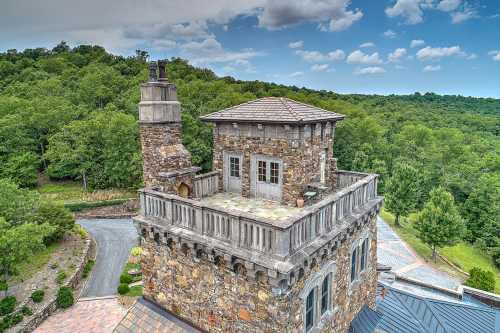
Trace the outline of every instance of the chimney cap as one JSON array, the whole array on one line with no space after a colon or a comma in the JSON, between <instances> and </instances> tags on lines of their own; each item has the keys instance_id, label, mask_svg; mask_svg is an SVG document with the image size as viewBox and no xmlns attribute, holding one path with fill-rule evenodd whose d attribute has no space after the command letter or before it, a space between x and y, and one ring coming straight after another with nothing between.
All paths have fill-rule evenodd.
<instances>
[{"instance_id":1,"label":"chimney cap","mask_svg":"<svg viewBox=\"0 0 500 333\"><path fill-rule=\"evenodd\" d=\"M155 61L151 61L149 64L149 82L156 82L158 81L157 74L157 64Z\"/></svg>"},{"instance_id":2,"label":"chimney cap","mask_svg":"<svg viewBox=\"0 0 500 333\"><path fill-rule=\"evenodd\" d=\"M168 79L166 75L166 68L167 60L158 60L157 63L158 64L159 76L158 81L168 81Z\"/></svg>"}]
</instances>

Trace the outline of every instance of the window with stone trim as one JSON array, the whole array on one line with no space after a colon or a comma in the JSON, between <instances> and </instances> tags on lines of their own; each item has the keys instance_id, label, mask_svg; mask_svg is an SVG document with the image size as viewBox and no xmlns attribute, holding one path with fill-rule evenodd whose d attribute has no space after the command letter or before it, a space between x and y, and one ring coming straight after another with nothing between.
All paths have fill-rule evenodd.
<instances>
[{"instance_id":1,"label":"window with stone trim","mask_svg":"<svg viewBox=\"0 0 500 333\"><path fill-rule=\"evenodd\" d=\"M279 183L279 163L275 162L270 162L270 183L277 184Z\"/></svg>"},{"instance_id":2,"label":"window with stone trim","mask_svg":"<svg viewBox=\"0 0 500 333\"><path fill-rule=\"evenodd\" d=\"M351 282L352 282L356 279L357 275L357 263L358 251L358 247L355 247L352 252L351 257Z\"/></svg>"},{"instance_id":3,"label":"window with stone trim","mask_svg":"<svg viewBox=\"0 0 500 333\"><path fill-rule=\"evenodd\" d=\"M358 277L360 273L364 271L368 265L369 240L369 237L363 237L362 240L358 240L354 246L351 251L351 275L350 279L351 283L355 281Z\"/></svg>"},{"instance_id":4,"label":"window with stone trim","mask_svg":"<svg viewBox=\"0 0 500 333\"><path fill-rule=\"evenodd\" d=\"M267 162L265 161L258 161L258 180L262 182L266 182L267 176L266 178L267 170Z\"/></svg>"},{"instance_id":5,"label":"window with stone trim","mask_svg":"<svg viewBox=\"0 0 500 333\"><path fill-rule=\"evenodd\" d=\"M306 315L305 322L306 332L310 331L313 326L314 326L315 312L315 291L313 288L309 293L306 299Z\"/></svg>"},{"instance_id":6,"label":"window with stone trim","mask_svg":"<svg viewBox=\"0 0 500 333\"><path fill-rule=\"evenodd\" d=\"M360 267L360 271L364 271L366 267L367 262L368 248L368 238L365 238L363 242L362 243L361 248Z\"/></svg>"},{"instance_id":7,"label":"window with stone trim","mask_svg":"<svg viewBox=\"0 0 500 333\"><path fill-rule=\"evenodd\" d=\"M240 159L237 157L230 157L230 176L233 177L239 178L240 176Z\"/></svg>"},{"instance_id":8,"label":"window with stone trim","mask_svg":"<svg viewBox=\"0 0 500 333\"><path fill-rule=\"evenodd\" d=\"M323 315L330 307L330 300L331 280L331 273L324 278L324 279L322 283L321 290L321 315Z\"/></svg>"}]
</instances>

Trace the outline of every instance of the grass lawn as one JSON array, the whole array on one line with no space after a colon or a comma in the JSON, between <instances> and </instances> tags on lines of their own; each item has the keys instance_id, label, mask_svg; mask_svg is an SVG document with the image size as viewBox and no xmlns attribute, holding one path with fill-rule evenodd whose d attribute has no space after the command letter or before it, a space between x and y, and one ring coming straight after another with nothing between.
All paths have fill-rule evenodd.
<instances>
[{"instance_id":1,"label":"grass lawn","mask_svg":"<svg viewBox=\"0 0 500 333\"><path fill-rule=\"evenodd\" d=\"M134 286L130 288L129 292L126 293L125 296L136 297L142 296L143 294L143 286Z\"/></svg>"},{"instance_id":2,"label":"grass lawn","mask_svg":"<svg viewBox=\"0 0 500 333\"><path fill-rule=\"evenodd\" d=\"M61 245L60 243L55 243L48 246L43 250L32 256L18 266L18 275L12 276L9 282L10 284L17 283L21 282L30 278L36 273L40 270L47 265L52 255Z\"/></svg>"},{"instance_id":3,"label":"grass lawn","mask_svg":"<svg viewBox=\"0 0 500 333\"><path fill-rule=\"evenodd\" d=\"M138 193L134 190L120 189L96 190L91 192L84 191L84 190L79 182L69 181L48 181L37 188L43 198L58 202L67 203L93 202L111 200L136 198Z\"/></svg>"},{"instance_id":4,"label":"grass lawn","mask_svg":"<svg viewBox=\"0 0 500 333\"><path fill-rule=\"evenodd\" d=\"M456 245L439 249L439 253L445 257L463 270L468 271L473 267L479 267L483 269L489 270L494 272L496 281L495 292L500 294L500 270L495 268L491 258L475 247L466 243L462 242ZM387 222L404 241L413 248L418 255L438 268L449 273L463 278L463 276L444 262L440 260L433 264L431 257L433 251L417 237L417 231L413 228L413 224L416 218L415 214L410 215L406 221L401 222L402 227L395 227L394 216L382 208L380 215L383 220Z\"/></svg>"}]
</instances>

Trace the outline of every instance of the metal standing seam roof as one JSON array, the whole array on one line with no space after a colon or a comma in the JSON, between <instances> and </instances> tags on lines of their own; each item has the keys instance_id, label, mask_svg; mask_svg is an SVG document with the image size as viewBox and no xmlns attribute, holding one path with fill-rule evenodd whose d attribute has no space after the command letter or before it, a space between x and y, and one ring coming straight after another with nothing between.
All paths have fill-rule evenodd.
<instances>
[{"instance_id":1,"label":"metal standing seam roof","mask_svg":"<svg viewBox=\"0 0 500 333\"><path fill-rule=\"evenodd\" d=\"M200 117L201 120L208 122L249 122L272 123L309 123L325 121L335 121L342 120L345 116L313 106L282 97L266 97L231 107Z\"/></svg>"},{"instance_id":2,"label":"metal standing seam roof","mask_svg":"<svg viewBox=\"0 0 500 333\"><path fill-rule=\"evenodd\" d=\"M442 332L449 333L474 333L478 332L485 333L499 333L496 321L500 310L494 310L485 306L464 304L462 303L431 299L415 295L386 286L384 286L387 291L384 298L378 297L376 311L382 316L376 328L391 333L419 332L425 333L429 332L436 333Z\"/></svg>"}]
</instances>

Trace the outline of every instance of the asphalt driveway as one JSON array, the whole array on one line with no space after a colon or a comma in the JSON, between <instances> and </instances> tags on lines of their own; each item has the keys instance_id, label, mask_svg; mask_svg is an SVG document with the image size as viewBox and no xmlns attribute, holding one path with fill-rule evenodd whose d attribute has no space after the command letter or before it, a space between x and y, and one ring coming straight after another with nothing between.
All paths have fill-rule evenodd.
<instances>
[{"instance_id":1,"label":"asphalt driveway","mask_svg":"<svg viewBox=\"0 0 500 333\"><path fill-rule=\"evenodd\" d=\"M131 248L135 246L138 242L138 235L131 219L93 219L91 220L78 220L77 222L88 231L97 243L97 258L89 280L82 293L81 297L96 297L116 295L119 282L119 277L128 258Z\"/></svg>"}]
</instances>

